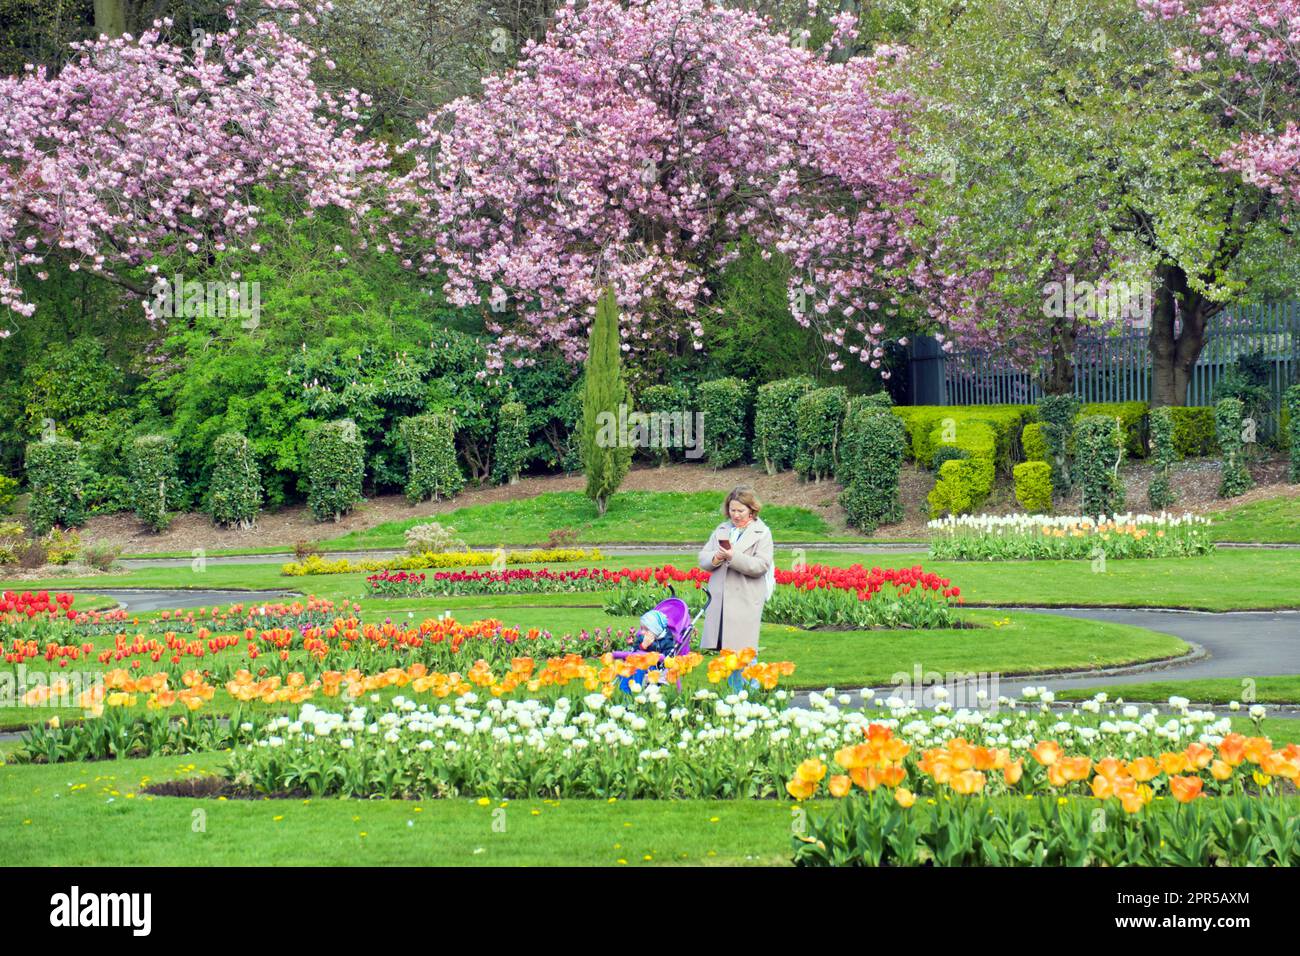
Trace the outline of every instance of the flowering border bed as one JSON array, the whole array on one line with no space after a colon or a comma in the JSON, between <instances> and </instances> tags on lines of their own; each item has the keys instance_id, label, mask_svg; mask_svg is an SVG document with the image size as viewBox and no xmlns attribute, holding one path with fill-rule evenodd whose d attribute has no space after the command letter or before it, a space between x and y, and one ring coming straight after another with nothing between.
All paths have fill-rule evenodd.
<instances>
[{"instance_id":1,"label":"flowering border bed","mask_svg":"<svg viewBox=\"0 0 1300 956\"><path fill-rule=\"evenodd\" d=\"M1158 515L1128 514L1105 517L1015 514L1001 515L953 516L928 522L931 558L946 560L1018 560L1095 558L1100 554L1113 558L1181 557L1208 554L1214 550L1209 519L1187 513L1177 517L1163 512Z\"/></svg>"}]
</instances>

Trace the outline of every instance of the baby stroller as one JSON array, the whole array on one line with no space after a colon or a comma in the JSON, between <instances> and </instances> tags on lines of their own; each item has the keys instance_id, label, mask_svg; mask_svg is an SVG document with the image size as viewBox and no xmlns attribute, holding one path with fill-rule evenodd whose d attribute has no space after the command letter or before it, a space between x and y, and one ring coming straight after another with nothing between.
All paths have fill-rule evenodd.
<instances>
[{"instance_id":1,"label":"baby stroller","mask_svg":"<svg viewBox=\"0 0 1300 956\"><path fill-rule=\"evenodd\" d=\"M670 597L658 603L653 609L661 613L666 621L668 633L673 638L673 648L666 656L679 657L690 653L692 640L696 633L696 623L706 611L711 601L711 593L705 588L706 602L692 619L686 600L676 597L674 588L669 584ZM630 684L644 685L648 670L638 670L631 677L619 679L620 690L630 692ZM612 657L617 660L623 660L640 651L634 649L612 651ZM681 690L681 681L678 677L677 688Z\"/></svg>"}]
</instances>

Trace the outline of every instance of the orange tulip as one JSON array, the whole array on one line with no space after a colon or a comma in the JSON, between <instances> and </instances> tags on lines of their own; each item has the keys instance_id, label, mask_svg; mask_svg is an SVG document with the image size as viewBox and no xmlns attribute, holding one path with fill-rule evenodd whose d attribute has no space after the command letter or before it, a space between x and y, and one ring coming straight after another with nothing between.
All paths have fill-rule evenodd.
<instances>
[{"instance_id":1,"label":"orange tulip","mask_svg":"<svg viewBox=\"0 0 1300 956\"><path fill-rule=\"evenodd\" d=\"M1051 786L1056 787L1065 787L1069 782L1063 774L1061 765L1058 763L1054 763L1048 766L1048 781Z\"/></svg>"},{"instance_id":2,"label":"orange tulip","mask_svg":"<svg viewBox=\"0 0 1300 956\"><path fill-rule=\"evenodd\" d=\"M1203 781L1200 777L1190 776L1172 776L1170 780L1170 792L1180 803L1188 803L1202 795Z\"/></svg>"},{"instance_id":3,"label":"orange tulip","mask_svg":"<svg viewBox=\"0 0 1300 956\"><path fill-rule=\"evenodd\" d=\"M827 773L827 767L820 759L810 758L800 764L795 773L796 778L814 785L822 779Z\"/></svg>"},{"instance_id":4,"label":"orange tulip","mask_svg":"<svg viewBox=\"0 0 1300 956\"><path fill-rule=\"evenodd\" d=\"M1105 757L1097 762L1095 770L1097 774L1106 778L1112 782L1117 778L1123 775L1125 767L1123 762L1113 757Z\"/></svg>"},{"instance_id":5,"label":"orange tulip","mask_svg":"<svg viewBox=\"0 0 1300 956\"><path fill-rule=\"evenodd\" d=\"M1190 767L1199 770L1209 766L1214 757L1214 753L1211 748L1197 741L1188 745L1184 752Z\"/></svg>"},{"instance_id":6,"label":"orange tulip","mask_svg":"<svg viewBox=\"0 0 1300 956\"><path fill-rule=\"evenodd\" d=\"M1127 764L1127 770L1129 775L1139 782L1143 782L1153 779L1160 771L1159 765L1154 758L1143 756L1131 761Z\"/></svg>"},{"instance_id":7,"label":"orange tulip","mask_svg":"<svg viewBox=\"0 0 1300 956\"><path fill-rule=\"evenodd\" d=\"M894 798L897 803L904 808L910 808L915 802L916 798L914 793L907 789L899 787L894 793Z\"/></svg>"},{"instance_id":8,"label":"orange tulip","mask_svg":"<svg viewBox=\"0 0 1300 956\"><path fill-rule=\"evenodd\" d=\"M1059 763L1061 775L1066 781L1076 781L1086 779L1092 767L1091 758L1084 756L1075 757L1063 758Z\"/></svg>"},{"instance_id":9,"label":"orange tulip","mask_svg":"<svg viewBox=\"0 0 1300 956\"><path fill-rule=\"evenodd\" d=\"M1232 766L1220 759L1216 759L1211 763L1210 768L1211 775L1220 782L1225 781L1232 777L1234 771Z\"/></svg>"},{"instance_id":10,"label":"orange tulip","mask_svg":"<svg viewBox=\"0 0 1300 956\"><path fill-rule=\"evenodd\" d=\"M1271 739L1264 737L1251 737L1246 739L1243 750L1245 760L1259 764L1264 756L1272 751Z\"/></svg>"},{"instance_id":11,"label":"orange tulip","mask_svg":"<svg viewBox=\"0 0 1300 956\"><path fill-rule=\"evenodd\" d=\"M1164 752L1160 756L1159 761L1162 771L1171 777L1177 774L1181 774L1188 769L1188 757L1183 753Z\"/></svg>"},{"instance_id":12,"label":"orange tulip","mask_svg":"<svg viewBox=\"0 0 1300 956\"><path fill-rule=\"evenodd\" d=\"M1013 762L1009 762L1002 768L1003 772L1004 780L1008 786L1013 786L1017 784L1021 778L1023 773L1023 758L1018 758Z\"/></svg>"},{"instance_id":13,"label":"orange tulip","mask_svg":"<svg viewBox=\"0 0 1300 956\"><path fill-rule=\"evenodd\" d=\"M882 783L889 787L896 787L906 779L907 771L902 765L895 764L878 771Z\"/></svg>"},{"instance_id":14,"label":"orange tulip","mask_svg":"<svg viewBox=\"0 0 1300 956\"><path fill-rule=\"evenodd\" d=\"M1040 741L1031 752L1039 764L1045 766L1052 766L1059 760L1063 752L1059 745L1053 741Z\"/></svg>"},{"instance_id":15,"label":"orange tulip","mask_svg":"<svg viewBox=\"0 0 1300 956\"><path fill-rule=\"evenodd\" d=\"M832 795L837 798L842 798L850 792L852 785L851 779L846 775L837 775L829 777L828 786Z\"/></svg>"},{"instance_id":16,"label":"orange tulip","mask_svg":"<svg viewBox=\"0 0 1300 956\"><path fill-rule=\"evenodd\" d=\"M1090 781L1090 786L1094 797L1103 800L1115 795L1115 788L1110 778L1098 774Z\"/></svg>"},{"instance_id":17,"label":"orange tulip","mask_svg":"<svg viewBox=\"0 0 1300 956\"><path fill-rule=\"evenodd\" d=\"M954 791L963 795L969 795L981 791L984 787L986 778L983 773L973 770L967 770L960 773L955 774L949 784Z\"/></svg>"},{"instance_id":18,"label":"orange tulip","mask_svg":"<svg viewBox=\"0 0 1300 956\"><path fill-rule=\"evenodd\" d=\"M847 770L868 766L872 761L872 747L868 744L864 743L844 747L837 751L834 759L839 766Z\"/></svg>"},{"instance_id":19,"label":"orange tulip","mask_svg":"<svg viewBox=\"0 0 1300 956\"><path fill-rule=\"evenodd\" d=\"M815 791L816 787L815 783L802 780L797 777L787 782L786 788L790 795L797 801L802 801L811 797Z\"/></svg>"}]
</instances>

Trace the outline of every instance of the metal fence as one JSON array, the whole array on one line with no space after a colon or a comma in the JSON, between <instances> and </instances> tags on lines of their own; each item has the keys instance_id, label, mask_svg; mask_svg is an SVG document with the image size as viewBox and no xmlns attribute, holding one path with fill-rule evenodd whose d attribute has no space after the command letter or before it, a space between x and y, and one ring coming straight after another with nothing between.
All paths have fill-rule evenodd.
<instances>
[{"instance_id":1,"label":"metal fence","mask_svg":"<svg viewBox=\"0 0 1300 956\"><path fill-rule=\"evenodd\" d=\"M1270 389L1274 400L1268 420L1262 424L1269 434L1274 433L1282 392L1295 379L1300 366L1300 301L1234 307L1209 320L1204 348L1195 366L1188 388L1188 405L1210 405L1213 387L1239 356L1262 351L1270 367ZM1150 401L1152 377L1147 329L1133 329L1114 335L1079 337L1074 354L1074 393L1084 402ZM971 350L943 353L934 349L942 367L938 380L939 405L1031 403L1041 397L1042 390L1032 374L1010 368L1003 354ZM935 354L925 359L933 364Z\"/></svg>"}]
</instances>

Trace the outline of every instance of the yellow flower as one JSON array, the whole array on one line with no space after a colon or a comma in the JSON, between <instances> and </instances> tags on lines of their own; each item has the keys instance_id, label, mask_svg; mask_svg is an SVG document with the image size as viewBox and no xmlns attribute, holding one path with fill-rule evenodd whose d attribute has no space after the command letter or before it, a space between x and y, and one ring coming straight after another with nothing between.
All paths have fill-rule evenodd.
<instances>
[{"instance_id":1,"label":"yellow flower","mask_svg":"<svg viewBox=\"0 0 1300 956\"><path fill-rule=\"evenodd\" d=\"M477 800L478 805L483 806L488 806L491 802L488 797L482 797Z\"/></svg>"},{"instance_id":2,"label":"yellow flower","mask_svg":"<svg viewBox=\"0 0 1300 956\"><path fill-rule=\"evenodd\" d=\"M895 801L903 808L909 808L915 803L916 797L908 788L899 787L894 792Z\"/></svg>"}]
</instances>

